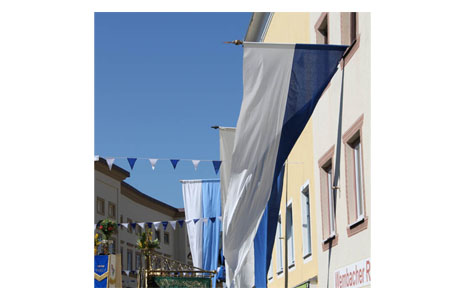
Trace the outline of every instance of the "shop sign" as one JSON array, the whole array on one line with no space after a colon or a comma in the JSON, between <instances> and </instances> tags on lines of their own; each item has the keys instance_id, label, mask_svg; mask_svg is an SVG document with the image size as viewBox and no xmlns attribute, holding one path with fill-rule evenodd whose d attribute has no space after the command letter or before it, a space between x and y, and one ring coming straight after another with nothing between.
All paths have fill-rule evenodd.
<instances>
[{"instance_id":1,"label":"shop sign","mask_svg":"<svg viewBox=\"0 0 465 300\"><path fill-rule=\"evenodd\" d=\"M334 273L335 277L335 288L343 288L362 287L371 284L371 268L370 259L368 258L336 270Z\"/></svg>"}]
</instances>

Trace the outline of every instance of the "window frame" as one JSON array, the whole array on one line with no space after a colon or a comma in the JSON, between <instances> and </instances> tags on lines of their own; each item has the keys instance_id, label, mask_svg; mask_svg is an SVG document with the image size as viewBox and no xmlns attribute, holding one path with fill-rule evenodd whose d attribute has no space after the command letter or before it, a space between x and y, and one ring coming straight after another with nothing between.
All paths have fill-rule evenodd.
<instances>
[{"instance_id":1,"label":"window frame","mask_svg":"<svg viewBox=\"0 0 465 300\"><path fill-rule=\"evenodd\" d=\"M347 65L358 49L360 45L360 39L361 33L360 35L359 16L359 12L340 12L341 40L341 44L347 44L347 42L349 47L353 43L355 44L351 47L343 60L341 60L341 68L343 68ZM351 36L352 34L352 14L355 14L355 43ZM347 31L345 26L348 26Z\"/></svg>"},{"instance_id":2,"label":"window frame","mask_svg":"<svg viewBox=\"0 0 465 300\"><path fill-rule=\"evenodd\" d=\"M110 201L108 201L108 217L113 219L116 220L116 205ZM112 211L113 208L113 213L112 215L110 214Z\"/></svg>"},{"instance_id":3,"label":"window frame","mask_svg":"<svg viewBox=\"0 0 465 300\"><path fill-rule=\"evenodd\" d=\"M314 27L316 35L316 44L330 44L330 32L329 17L329 13L327 12L322 12L316 23ZM322 32L322 28L325 24L326 26L326 37Z\"/></svg>"},{"instance_id":4,"label":"window frame","mask_svg":"<svg viewBox=\"0 0 465 300\"><path fill-rule=\"evenodd\" d=\"M346 188L347 221L347 231L348 237L350 237L361 231L365 230L368 226L368 216L366 208L365 174L363 136L363 126L364 114L362 114L343 135L343 140L345 151L345 166ZM350 156L354 156L355 152L353 148L353 141L360 140L361 172L361 198L363 210L363 216L359 216L357 209L359 205L356 190L355 191L355 213L356 219L352 221L350 216L351 198L349 194L351 190L356 189L356 182L354 185L349 179L349 172ZM355 171L355 160L351 160L354 164L353 168ZM356 175L353 180L357 180Z\"/></svg>"},{"instance_id":5,"label":"window frame","mask_svg":"<svg viewBox=\"0 0 465 300\"><path fill-rule=\"evenodd\" d=\"M312 221L311 214L311 205L309 179L300 188L301 205L302 219L302 255L304 260L312 256L313 251L312 250L312 237L311 228L312 230L311 221ZM304 229L304 225L307 225L307 230ZM305 190L308 193L305 196ZM304 201L306 197L307 201ZM308 241L305 243L305 239ZM305 221L306 224L304 224L304 219ZM305 207L305 212L303 211ZM307 231L307 234L304 232ZM308 205L307 203L308 200Z\"/></svg>"},{"instance_id":6,"label":"window frame","mask_svg":"<svg viewBox=\"0 0 465 300\"><path fill-rule=\"evenodd\" d=\"M164 244L169 245L170 243L170 236L169 232L165 231L164 232L164 236L163 240ZM165 238L168 237L168 239ZM165 241L168 240L168 242Z\"/></svg>"},{"instance_id":7,"label":"window frame","mask_svg":"<svg viewBox=\"0 0 465 300\"><path fill-rule=\"evenodd\" d=\"M134 223L131 218L127 218L128 228L128 232L131 233L133 232L131 223Z\"/></svg>"},{"instance_id":8,"label":"window frame","mask_svg":"<svg viewBox=\"0 0 465 300\"><path fill-rule=\"evenodd\" d=\"M132 271L134 271L133 266L133 251L129 249L127 249L127 261L126 259L127 270Z\"/></svg>"},{"instance_id":9,"label":"window frame","mask_svg":"<svg viewBox=\"0 0 465 300\"><path fill-rule=\"evenodd\" d=\"M334 163L333 165L334 157L335 145L333 145L318 161L320 176L320 193L322 225L322 245L323 251L329 250L329 244L332 248L338 244L337 217L336 219L333 194L332 182L328 182L328 168L330 164L331 175L331 179L333 179L334 169ZM327 237L324 230L325 225L323 222L325 213L328 215L328 223L329 227ZM331 206L333 209L333 216L334 232L331 232ZM329 190L328 196L325 200L322 190L323 188ZM324 211L324 207L322 203L327 202L327 211Z\"/></svg>"},{"instance_id":10,"label":"window frame","mask_svg":"<svg viewBox=\"0 0 465 300\"><path fill-rule=\"evenodd\" d=\"M284 260L283 245L282 245L284 237L282 235L282 219L281 212L279 212L278 219L277 225L278 223L278 225L276 237L277 241L277 251L276 255L277 259L277 268L276 273L278 277L284 272Z\"/></svg>"},{"instance_id":11,"label":"window frame","mask_svg":"<svg viewBox=\"0 0 465 300\"><path fill-rule=\"evenodd\" d=\"M105 199L101 197L97 197L96 202L96 210L97 214L104 216L105 216ZM100 211L99 207L99 203L101 203L101 208L102 208Z\"/></svg>"},{"instance_id":12,"label":"window frame","mask_svg":"<svg viewBox=\"0 0 465 300\"><path fill-rule=\"evenodd\" d=\"M289 230L291 234L291 239L290 243L292 246L292 251L289 250L291 250L289 246L289 241L287 240L284 242L288 243L287 256L289 257L286 257L288 264L288 268L289 270L295 268L296 263L295 254L295 244L294 227L293 208L293 202L291 197L286 206L286 226L285 224L286 231L286 235L287 239L289 239L289 235L287 231L288 229L288 220L290 220L290 226ZM289 261L290 257L289 258L290 254L292 254L291 259L292 257L292 261ZM289 207L290 209L290 215L289 212Z\"/></svg>"}]
</instances>

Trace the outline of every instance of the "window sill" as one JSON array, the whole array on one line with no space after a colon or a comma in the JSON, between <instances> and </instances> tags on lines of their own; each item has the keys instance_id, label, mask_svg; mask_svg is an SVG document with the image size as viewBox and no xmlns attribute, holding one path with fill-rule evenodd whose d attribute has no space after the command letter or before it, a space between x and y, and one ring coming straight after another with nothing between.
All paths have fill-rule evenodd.
<instances>
[{"instance_id":1,"label":"window sill","mask_svg":"<svg viewBox=\"0 0 465 300\"><path fill-rule=\"evenodd\" d=\"M323 251L325 251L329 249L331 244L331 248L337 245L338 243L338 235L333 233L333 234L323 241L322 245L323 249Z\"/></svg>"},{"instance_id":2,"label":"window sill","mask_svg":"<svg viewBox=\"0 0 465 300\"><path fill-rule=\"evenodd\" d=\"M304 264L309 262L312 261L312 253L309 253L303 256Z\"/></svg>"},{"instance_id":3,"label":"window sill","mask_svg":"<svg viewBox=\"0 0 465 300\"><path fill-rule=\"evenodd\" d=\"M365 215L364 217L363 215L359 217L356 221L351 224L348 225L348 228L351 229L356 226L365 221Z\"/></svg>"},{"instance_id":4,"label":"window sill","mask_svg":"<svg viewBox=\"0 0 465 300\"><path fill-rule=\"evenodd\" d=\"M363 216L363 217L351 224L347 226L347 233L348 237L350 237L368 228L368 216Z\"/></svg>"},{"instance_id":5,"label":"window sill","mask_svg":"<svg viewBox=\"0 0 465 300\"><path fill-rule=\"evenodd\" d=\"M332 233L329 237L324 240L323 239L323 243L328 243L330 240L335 238L336 237L335 233Z\"/></svg>"}]
</instances>

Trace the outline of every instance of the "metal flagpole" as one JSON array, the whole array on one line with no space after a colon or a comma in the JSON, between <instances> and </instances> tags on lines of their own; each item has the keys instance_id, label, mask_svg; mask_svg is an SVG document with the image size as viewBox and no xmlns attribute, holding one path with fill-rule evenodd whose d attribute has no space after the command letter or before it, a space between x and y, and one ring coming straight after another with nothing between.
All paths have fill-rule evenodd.
<instances>
[{"instance_id":1,"label":"metal flagpole","mask_svg":"<svg viewBox=\"0 0 465 300\"><path fill-rule=\"evenodd\" d=\"M285 168L286 176L286 193L285 210L284 214L285 216L285 235L284 239L285 247L284 255L285 265L285 288L289 287L288 286L288 253L287 238L288 240L287 231L288 233L287 226L288 222L287 217L287 212L288 192L288 175L289 171L287 159L285 163L286 169Z\"/></svg>"}]
</instances>

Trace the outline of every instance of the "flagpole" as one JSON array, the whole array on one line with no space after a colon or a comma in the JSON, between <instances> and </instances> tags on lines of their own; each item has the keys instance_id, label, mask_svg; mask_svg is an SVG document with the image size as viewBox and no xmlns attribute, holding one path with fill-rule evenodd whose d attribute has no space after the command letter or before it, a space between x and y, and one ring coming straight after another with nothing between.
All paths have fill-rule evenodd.
<instances>
[{"instance_id":1,"label":"flagpole","mask_svg":"<svg viewBox=\"0 0 465 300\"><path fill-rule=\"evenodd\" d=\"M287 212L288 192L288 174L289 172L288 163L286 159L285 165L287 165L285 170L286 174L286 192L285 211L284 213L285 217L285 240L284 238L285 248L284 254L285 264L285 288L288 288L288 255L287 238L288 240L287 234L288 230L287 229L288 220L287 222Z\"/></svg>"}]
</instances>

